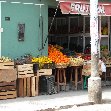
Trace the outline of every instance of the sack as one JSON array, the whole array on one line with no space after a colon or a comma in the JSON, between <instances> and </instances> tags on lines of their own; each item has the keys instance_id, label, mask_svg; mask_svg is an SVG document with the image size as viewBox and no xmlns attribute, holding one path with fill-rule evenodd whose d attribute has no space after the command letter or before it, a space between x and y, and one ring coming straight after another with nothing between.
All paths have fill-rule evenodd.
<instances>
[{"instance_id":1,"label":"sack","mask_svg":"<svg viewBox=\"0 0 111 111\"><path fill-rule=\"evenodd\" d=\"M102 72L106 72L106 67L104 63L105 62L102 62L101 67Z\"/></svg>"},{"instance_id":2,"label":"sack","mask_svg":"<svg viewBox=\"0 0 111 111\"><path fill-rule=\"evenodd\" d=\"M99 61L99 71L104 72L106 72L106 67L104 62L100 60Z\"/></svg>"}]
</instances>

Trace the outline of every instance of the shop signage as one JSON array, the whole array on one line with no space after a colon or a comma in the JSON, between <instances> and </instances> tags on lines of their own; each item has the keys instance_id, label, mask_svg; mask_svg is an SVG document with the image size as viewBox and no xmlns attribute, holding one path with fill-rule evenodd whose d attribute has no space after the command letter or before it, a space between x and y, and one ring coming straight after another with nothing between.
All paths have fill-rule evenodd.
<instances>
[{"instance_id":1,"label":"shop signage","mask_svg":"<svg viewBox=\"0 0 111 111\"><path fill-rule=\"evenodd\" d=\"M90 13L90 4L86 2L81 3L83 2L78 3L80 2L67 1L69 2L63 1L65 2L61 1L60 2L60 6L62 13L66 14L70 13L71 14L76 14L89 15ZM103 16L111 16L111 9L110 11L111 7L111 4L100 3L99 5L98 3L98 15Z\"/></svg>"},{"instance_id":2,"label":"shop signage","mask_svg":"<svg viewBox=\"0 0 111 111\"><path fill-rule=\"evenodd\" d=\"M75 12L74 11L79 13L83 13L84 15L84 13L89 14L90 12L90 5L89 4L85 4L75 3L71 3L71 12ZM105 11L104 6L100 5L98 7L98 13L103 14L105 14Z\"/></svg>"}]
</instances>

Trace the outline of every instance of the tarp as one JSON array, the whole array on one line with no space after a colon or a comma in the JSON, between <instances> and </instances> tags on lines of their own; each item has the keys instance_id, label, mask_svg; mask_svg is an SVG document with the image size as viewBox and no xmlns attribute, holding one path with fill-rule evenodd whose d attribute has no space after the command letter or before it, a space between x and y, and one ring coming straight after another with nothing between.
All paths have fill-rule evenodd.
<instances>
[{"instance_id":1,"label":"tarp","mask_svg":"<svg viewBox=\"0 0 111 111\"><path fill-rule=\"evenodd\" d=\"M65 0L67 1L63 0L59 0L60 4L60 8L62 13L65 14L70 14L68 13L73 14L89 15L90 13L90 2L89 2L85 0L82 1L78 0L80 1L76 0ZM111 16L111 3L107 3L99 2L98 5L98 15L101 16Z\"/></svg>"}]
</instances>

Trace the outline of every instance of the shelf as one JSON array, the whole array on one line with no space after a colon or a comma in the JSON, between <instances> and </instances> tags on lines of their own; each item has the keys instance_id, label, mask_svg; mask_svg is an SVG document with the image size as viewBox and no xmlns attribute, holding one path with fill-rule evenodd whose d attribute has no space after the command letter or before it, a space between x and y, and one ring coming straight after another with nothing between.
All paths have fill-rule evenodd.
<instances>
[{"instance_id":1,"label":"shelf","mask_svg":"<svg viewBox=\"0 0 111 111\"><path fill-rule=\"evenodd\" d=\"M51 34L47 35L49 36L52 37L50 36L59 37L67 37L69 35L67 34Z\"/></svg>"},{"instance_id":2,"label":"shelf","mask_svg":"<svg viewBox=\"0 0 111 111\"><path fill-rule=\"evenodd\" d=\"M72 37L81 36L90 37L90 33L76 33L74 34L51 34L47 35L50 36L61 37L64 36L74 36ZM101 37L109 37L109 35L101 35Z\"/></svg>"},{"instance_id":3,"label":"shelf","mask_svg":"<svg viewBox=\"0 0 111 111\"><path fill-rule=\"evenodd\" d=\"M90 37L90 33L75 33L73 34L50 34L47 36L56 36L54 37L58 36L56 37L63 36L71 36L75 37L80 36Z\"/></svg>"},{"instance_id":4,"label":"shelf","mask_svg":"<svg viewBox=\"0 0 111 111\"><path fill-rule=\"evenodd\" d=\"M109 37L109 35L101 35L101 37Z\"/></svg>"},{"instance_id":5,"label":"shelf","mask_svg":"<svg viewBox=\"0 0 111 111\"><path fill-rule=\"evenodd\" d=\"M83 33L77 33L73 34L67 34L71 37L83 36Z\"/></svg>"}]
</instances>

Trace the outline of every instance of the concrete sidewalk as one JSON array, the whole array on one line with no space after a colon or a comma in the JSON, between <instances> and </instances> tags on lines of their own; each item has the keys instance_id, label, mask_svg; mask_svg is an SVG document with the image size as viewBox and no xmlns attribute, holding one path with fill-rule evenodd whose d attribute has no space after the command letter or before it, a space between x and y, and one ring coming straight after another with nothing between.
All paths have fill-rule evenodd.
<instances>
[{"instance_id":1,"label":"concrete sidewalk","mask_svg":"<svg viewBox=\"0 0 111 111\"><path fill-rule=\"evenodd\" d=\"M60 111L66 111L64 110L69 111L67 110L71 111L75 111L73 110L78 111L76 110L81 111L83 110L78 110L78 108L90 106L88 105L84 106L83 104L88 103L88 94L87 90L78 90L80 91L75 91L61 92L57 94L49 95L42 95L34 97L28 97L12 99L5 100L1 100L0 103L0 111L35 111L39 110L43 111L45 109L51 108L57 109L57 111L59 110ZM108 105L109 103L110 107L110 109L106 111L111 111L111 107L110 102L111 104L111 87L106 87L108 88L103 88L102 95L103 100L103 104L98 106L102 107L104 103L104 105ZM64 107L60 108L62 106L66 106L68 105L73 107L68 108L68 109ZM90 108L90 110L86 110L86 109L83 111L92 111ZM92 105L89 107L93 107L96 105ZM52 111L50 110L52 109L50 109L48 110L46 111ZM93 111L96 111L96 110L93 109ZM52 110L53 111L54 111L56 110ZM109 108L108 106L107 107Z\"/></svg>"}]
</instances>

